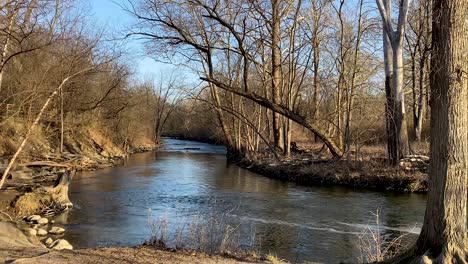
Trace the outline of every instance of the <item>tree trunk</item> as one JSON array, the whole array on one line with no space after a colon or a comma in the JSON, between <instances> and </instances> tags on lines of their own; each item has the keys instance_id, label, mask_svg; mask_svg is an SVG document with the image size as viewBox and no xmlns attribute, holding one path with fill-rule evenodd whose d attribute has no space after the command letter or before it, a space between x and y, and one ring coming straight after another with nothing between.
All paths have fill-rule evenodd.
<instances>
[{"instance_id":1,"label":"tree trunk","mask_svg":"<svg viewBox=\"0 0 468 264\"><path fill-rule=\"evenodd\" d=\"M422 57L420 60L419 79L419 94L417 108L414 119L415 135L415 140L419 142L421 141L421 137L423 124L423 121L425 113L424 105L425 97L424 85L425 81L425 63L426 59L424 57L428 54L423 52Z\"/></svg>"},{"instance_id":2,"label":"tree trunk","mask_svg":"<svg viewBox=\"0 0 468 264\"><path fill-rule=\"evenodd\" d=\"M281 84L281 61L280 38L280 19L279 0L272 0L272 7L273 11L272 16L272 32L271 34L272 40L272 95L273 103L277 104L281 104L280 90ZM279 114L273 111L273 133L275 146L283 150L283 133Z\"/></svg>"},{"instance_id":3,"label":"tree trunk","mask_svg":"<svg viewBox=\"0 0 468 264\"><path fill-rule=\"evenodd\" d=\"M392 47L388 35L387 31L385 27L383 27L384 58L385 74L386 107L386 112L385 110L386 118L387 140L387 152L390 165L395 165L398 163L397 152L396 129L396 124L395 115L394 104L393 79L393 60ZM385 1L387 16L391 15L391 8L390 1Z\"/></svg>"},{"instance_id":4,"label":"tree trunk","mask_svg":"<svg viewBox=\"0 0 468 264\"><path fill-rule=\"evenodd\" d=\"M403 59L403 36L396 37L392 44L393 54L393 68L394 66L393 84L395 99L395 114L397 141L398 142L397 149L397 161L404 157L410 154L409 142L407 126L405 104L404 94Z\"/></svg>"},{"instance_id":5,"label":"tree trunk","mask_svg":"<svg viewBox=\"0 0 468 264\"><path fill-rule=\"evenodd\" d=\"M319 113L319 101L318 96L320 91L319 76L319 71L320 55L318 39L317 32L315 32L313 40L313 71L314 69L313 76L313 86L314 92L313 90L312 109L312 120L315 121L318 119Z\"/></svg>"},{"instance_id":6,"label":"tree trunk","mask_svg":"<svg viewBox=\"0 0 468 264\"><path fill-rule=\"evenodd\" d=\"M76 173L75 169L71 170L68 170L64 173L58 176L58 177L53 187L53 188L48 189L48 191L52 196L53 201L54 201L61 206L59 207L64 207L68 208L73 207L73 203L70 200L68 195L69 185L71 181Z\"/></svg>"},{"instance_id":7,"label":"tree trunk","mask_svg":"<svg viewBox=\"0 0 468 264\"><path fill-rule=\"evenodd\" d=\"M397 165L400 158L408 155L410 151L406 119L406 115L404 95L403 54L403 46L408 9L410 0L401 0L399 6L399 13L397 29L393 30L391 19L391 0L376 0L383 22L384 35L384 50L385 60L386 82L391 75L392 85L392 100L393 102L392 111L386 111L393 116L387 116L387 122L388 142L397 146L388 146L389 160L392 165ZM393 133L395 134L395 141L391 140ZM396 148L396 152L392 151ZM389 69L392 65L392 70ZM390 52L391 45L391 54Z\"/></svg>"},{"instance_id":8,"label":"tree trunk","mask_svg":"<svg viewBox=\"0 0 468 264\"><path fill-rule=\"evenodd\" d=\"M468 1L464 0L433 0L433 56L431 60L432 69L430 78L431 92L431 140L430 185L424 223L414 253L419 256L424 263L468 263L467 214L468 176L468 64L467 56L468 52L468 38L467 19Z\"/></svg>"}]
</instances>

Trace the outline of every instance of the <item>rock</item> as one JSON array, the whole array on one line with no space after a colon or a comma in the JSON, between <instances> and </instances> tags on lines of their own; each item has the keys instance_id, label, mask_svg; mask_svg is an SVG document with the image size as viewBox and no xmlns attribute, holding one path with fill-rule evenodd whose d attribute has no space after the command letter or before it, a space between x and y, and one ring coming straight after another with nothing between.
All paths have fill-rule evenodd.
<instances>
[{"instance_id":1,"label":"rock","mask_svg":"<svg viewBox=\"0 0 468 264\"><path fill-rule=\"evenodd\" d=\"M37 231L37 236L45 236L49 233L47 231L41 228L40 227Z\"/></svg>"},{"instance_id":2,"label":"rock","mask_svg":"<svg viewBox=\"0 0 468 264\"><path fill-rule=\"evenodd\" d=\"M31 222L35 222L42 218L40 215L32 215L28 217L27 220L27 221Z\"/></svg>"},{"instance_id":3,"label":"rock","mask_svg":"<svg viewBox=\"0 0 468 264\"><path fill-rule=\"evenodd\" d=\"M46 246L49 246L54 242L52 238L48 237L45 241L46 242L44 242Z\"/></svg>"},{"instance_id":4,"label":"rock","mask_svg":"<svg viewBox=\"0 0 468 264\"><path fill-rule=\"evenodd\" d=\"M39 218L41 219L37 220L37 223L41 225L44 225L48 223L49 222L47 218Z\"/></svg>"},{"instance_id":5,"label":"rock","mask_svg":"<svg viewBox=\"0 0 468 264\"><path fill-rule=\"evenodd\" d=\"M60 227L52 227L49 231L50 234L59 235L64 233L65 231L65 229Z\"/></svg>"},{"instance_id":6,"label":"rock","mask_svg":"<svg viewBox=\"0 0 468 264\"><path fill-rule=\"evenodd\" d=\"M26 231L26 234L30 236L35 236L37 235L37 231L36 230L32 228L28 228Z\"/></svg>"},{"instance_id":7,"label":"rock","mask_svg":"<svg viewBox=\"0 0 468 264\"><path fill-rule=\"evenodd\" d=\"M8 250L8 248L20 247L25 248L34 247L36 241L35 237L27 236L27 230L24 230L18 227L16 223L4 221L0 221L0 245Z\"/></svg>"},{"instance_id":8,"label":"rock","mask_svg":"<svg viewBox=\"0 0 468 264\"><path fill-rule=\"evenodd\" d=\"M56 222L53 220L51 220L50 223L53 224Z\"/></svg>"},{"instance_id":9,"label":"rock","mask_svg":"<svg viewBox=\"0 0 468 264\"><path fill-rule=\"evenodd\" d=\"M73 246L67 241L63 239L58 239L49 246L49 248L56 250L72 250L73 248Z\"/></svg>"}]
</instances>

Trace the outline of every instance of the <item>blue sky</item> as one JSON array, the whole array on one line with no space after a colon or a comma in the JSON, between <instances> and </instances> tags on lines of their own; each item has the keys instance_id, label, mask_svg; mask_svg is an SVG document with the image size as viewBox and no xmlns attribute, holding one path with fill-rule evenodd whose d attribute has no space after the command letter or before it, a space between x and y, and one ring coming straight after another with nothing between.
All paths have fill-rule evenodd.
<instances>
[{"instance_id":1,"label":"blue sky","mask_svg":"<svg viewBox=\"0 0 468 264\"><path fill-rule=\"evenodd\" d=\"M91 11L92 20L99 24L99 27L104 27L106 31L121 32L128 26L132 25L133 18L118 5L120 3L124 3L125 0L82 0L84 5L86 5ZM171 68L172 66L158 62L153 59L145 55L145 51L141 42L132 39L127 45L130 50L139 54L133 58L134 62L133 64L138 78L142 79L146 77L152 76L156 78L163 72Z\"/></svg>"}]
</instances>

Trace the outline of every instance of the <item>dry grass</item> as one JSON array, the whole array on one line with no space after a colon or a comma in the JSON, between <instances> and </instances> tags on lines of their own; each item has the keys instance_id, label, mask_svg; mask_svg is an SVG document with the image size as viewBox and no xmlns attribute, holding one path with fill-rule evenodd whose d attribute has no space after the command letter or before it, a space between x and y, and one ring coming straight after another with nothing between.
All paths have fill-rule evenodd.
<instances>
[{"instance_id":1,"label":"dry grass","mask_svg":"<svg viewBox=\"0 0 468 264\"><path fill-rule=\"evenodd\" d=\"M409 234L407 233L394 237L389 237L384 235L381 228L381 220L380 222L381 209L378 209L374 214L376 227L367 226L365 230L359 237L359 246L360 252L359 263L374 263L381 262L385 260L396 256L404 251L406 247L403 243L403 238Z\"/></svg>"},{"instance_id":2,"label":"dry grass","mask_svg":"<svg viewBox=\"0 0 468 264\"><path fill-rule=\"evenodd\" d=\"M278 263L282 263L282 261L278 258L276 254L272 253L270 253L266 255L265 259L270 262L275 264Z\"/></svg>"},{"instance_id":3,"label":"dry grass","mask_svg":"<svg viewBox=\"0 0 468 264\"><path fill-rule=\"evenodd\" d=\"M261 241L257 236L254 229L251 227L251 233L249 237L249 245L241 247L241 239L240 224L234 225L228 222L227 214L230 212L226 213L194 216L188 224L175 223L171 227L166 214L156 219L150 215L149 224L151 231L151 238L144 244L164 249L183 250L192 250L211 255L218 255L229 256L242 259L255 260L265 259L260 252L261 245Z\"/></svg>"}]
</instances>

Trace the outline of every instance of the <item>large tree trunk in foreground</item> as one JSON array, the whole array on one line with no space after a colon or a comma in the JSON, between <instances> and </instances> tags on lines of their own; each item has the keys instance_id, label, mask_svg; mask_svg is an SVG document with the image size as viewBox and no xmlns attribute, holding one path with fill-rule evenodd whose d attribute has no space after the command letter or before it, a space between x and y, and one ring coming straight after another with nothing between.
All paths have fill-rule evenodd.
<instances>
[{"instance_id":1,"label":"large tree trunk in foreground","mask_svg":"<svg viewBox=\"0 0 468 264\"><path fill-rule=\"evenodd\" d=\"M416 256L416 260L425 263L468 263L467 214L468 162L468 28L467 22L468 0L433 0L433 45L434 51L431 63L432 68L430 81L431 89L431 140L430 185L424 223L422 230L412 255Z\"/></svg>"}]
</instances>

